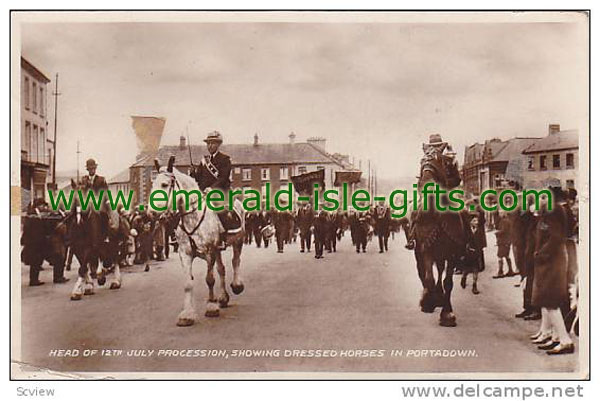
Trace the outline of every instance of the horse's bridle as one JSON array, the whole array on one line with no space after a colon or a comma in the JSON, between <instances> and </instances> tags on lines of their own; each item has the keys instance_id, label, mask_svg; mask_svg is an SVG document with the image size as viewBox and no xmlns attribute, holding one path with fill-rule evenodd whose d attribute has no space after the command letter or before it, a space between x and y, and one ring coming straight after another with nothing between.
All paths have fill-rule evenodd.
<instances>
[{"instance_id":1,"label":"horse's bridle","mask_svg":"<svg viewBox=\"0 0 600 401\"><path fill-rule=\"evenodd\" d=\"M183 221L183 217L198 211L197 206L197 199L196 201L196 207L190 205L190 210L184 211L178 208L175 216L179 221L178 225L182 230L188 236L193 248L195 245L191 237L199 228L203 221L205 217L206 213L206 204L202 209L202 214L198 222L194 228L190 231L187 230ZM170 181L169 189L167 197L167 210L171 202L172 196L174 193L175 189L181 190L181 186L176 178L174 173L168 172L161 172L168 177L169 177Z\"/></svg>"}]
</instances>

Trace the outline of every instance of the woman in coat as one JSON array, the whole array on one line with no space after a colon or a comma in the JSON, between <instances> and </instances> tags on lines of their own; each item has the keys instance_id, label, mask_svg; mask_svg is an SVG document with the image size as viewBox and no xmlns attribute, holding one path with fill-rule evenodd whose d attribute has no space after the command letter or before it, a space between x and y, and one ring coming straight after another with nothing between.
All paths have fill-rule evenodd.
<instances>
[{"instance_id":1,"label":"woman in coat","mask_svg":"<svg viewBox=\"0 0 600 401\"><path fill-rule=\"evenodd\" d=\"M565 354L574 352L574 344L565 327L560 308L568 298L566 237L567 227L567 221L564 209L559 203L562 193L560 189L551 188L552 192L552 207L550 211L548 199L541 199L539 217L535 230L534 273L532 300L533 305L541 308L542 316L540 329L532 338L533 344L538 344L538 348L546 350L549 355Z\"/></svg>"},{"instance_id":2,"label":"woman in coat","mask_svg":"<svg viewBox=\"0 0 600 401\"><path fill-rule=\"evenodd\" d=\"M478 274L484 270L483 259L481 255L486 244L482 237L484 238L485 234L485 226L479 218L479 214L474 216L465 211L461 215L463 223L466 227L465 231L467 242L465 253L461 259L459 265L462 273L461 284L462 289L466 288L468 274L472 273L473 277L472 288L472 293L476 295L480 293L478 289Z\"/></svg>"}]
</instances>

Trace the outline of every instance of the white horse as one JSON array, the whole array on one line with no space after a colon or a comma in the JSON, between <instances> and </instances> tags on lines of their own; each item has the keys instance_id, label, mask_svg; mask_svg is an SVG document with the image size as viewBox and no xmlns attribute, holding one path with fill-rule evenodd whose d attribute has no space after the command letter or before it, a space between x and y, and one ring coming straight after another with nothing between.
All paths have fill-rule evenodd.
<instances>
[{"instance_id":1,"label":"white horse","mask_svg":"<svg viewBox=\"0 0 600 401\"><path fill-rule=\"evenodd\" d=\"M158 174L153 183L152 191L162 190L168 193L167 200L161 202L155 201L153 206L162 209L166 206L170 212L174 201L177 206L176 216L179 220L175 233L179 247L178 251L184 276L184 296L183 309L178 317L177 326L189 326L194 324L197 316L194 308L192 263L196 256L205 260L207 264L206 282L209 290L205 316L210 317L218 317L220 308L226 308L230 299L226 288L225 269L219 247L220 235L225 231L216 213L205 206L207 202L202 202L202 207L198 209L198 196L191 191L199 191L199 187L193 178L179 171L173 167L175 159L172 155L167 167L161 167L156 160L155 164ZM237 234L228 238L227 243L232 246L233 252L232 264L233 268L233 280L230 287L235 295L240 294L244 289L244 285L241 279L239 269L244 236L244 214L239 212L241 202L236 202L236 208L242 219L241 223L242 230ZM215 262L220 279L220 295L216 298L213 289L215 283L214 272ZM185 196L181 194L175 195L175 191L185 191L189 194L189 207L186 209Z\"/></svg>"}]
</instances>

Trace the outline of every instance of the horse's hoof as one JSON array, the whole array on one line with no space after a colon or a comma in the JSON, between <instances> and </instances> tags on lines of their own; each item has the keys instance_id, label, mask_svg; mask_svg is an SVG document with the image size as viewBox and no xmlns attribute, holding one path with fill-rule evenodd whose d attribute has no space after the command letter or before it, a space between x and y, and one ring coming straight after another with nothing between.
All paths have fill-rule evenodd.
<instances>
[{"instance_id":1,"label":"horse's hoof","mask_svg":"<svg viewBox=\"0 0 600 401\"><path fill-rule=\"evenodd\" d=\"M456 327L457 325L456 320L456 316L451 312L446 313L442 312L440 316L439 325L445 327Z\"/></svg>"},{"instance_id":2,"label":"horse's hoof","mask_svg":"<svg viewBox=\"0 0 600 401\"><path fill-rule=\"evenodd\" d=\"M104 277L100 277L97 279L98 283L99 286L103 286L106 282L106 278Z\"/></svg>"},{"instance_id":3,"label":"horse's hoof","mask_svg":"<svg viewBox=\"0 0 600 401\"><path fill-rule=\"evenodd\" d=\"M94 295L94 291L91 289L85 289L84 291L84 295Z\"/></svg>"},{"instance_id":4,"label":"horse's hoof","mask_svg":"<svg viewBox=\"0 0 600 401\"><path fill-rule=\"evenodd\" d=\"M110 286L111 291L112 290L121 288L121 284L117 282L112 282Z\"/></svg>"},{"instance_id":5,"label":"horse's hoof","mask_svg":"<svg viewBox=\"0 0 600 401\"><path fill-rule=\"evenodd\" d=\"M177 326L182 327L192 326L195 322L195 320L190 318L179 318L177 322Z\"/></svg>"},{"instance_id":6,"label":"horse's hoof","mask_svg":"<svg viewBox=\"0 0 600 401\"><path fill-rule=\"evenodd\" d=\"M207 303L207 307L205 312L205 316L208 317L219 317L219 308L217 304L212 302L208 302L210 303Z\"/></svg>"},{"instance_id":7,"label":"horse's hoof","mask_svg":"<svg viewBox=\"0 0 600 401\"><path fill-rule=\"evenodd\" d=\"M229 296L224 296L226 297L222 297L218 300L220 308L228 308Z\"/></svg>"},{"instance_id":8,"label":"horse's hoof","mask_svg":"<svg viewBox=\"0 0 600 401\"><path fill-rule=\"evenodd\" d=\"M77 301L82 299L83 298L82 294L71 294L70 300L71 299L73 301Z\"/></svg>"},{"instance_id":9,"label":"horse's hoof","mask_svg":"<svg viewBox=\"0 0 600 401\"><path fill-rule=\"evenodd\" d=\"M244 284L235 285L234 283L231 283L230 286L234 294L238 295L242 293L244 290Z\"/></svg>"},{"instance_id":10,"label":"horse's hoof","mask_svg":"<svg viewBox=\"0 0 600 401\"><path fill-rule=\"evenodd\" d=\"M433 313L435 311L435 307L434 307L430 305L422 305L421 307L421 311L425 313Z\"/></svg>"}]
</instances>

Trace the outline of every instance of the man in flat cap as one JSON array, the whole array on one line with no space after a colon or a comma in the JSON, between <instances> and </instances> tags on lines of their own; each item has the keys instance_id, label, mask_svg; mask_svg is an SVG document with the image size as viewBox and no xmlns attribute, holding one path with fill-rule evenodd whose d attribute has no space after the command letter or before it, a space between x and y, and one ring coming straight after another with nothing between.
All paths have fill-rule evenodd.
<instances>
[{"instance_id":1,"label":"man in flat cap","mask_svg":"<svg viewBox=\"0 0 600 401\"><path fill-rule=\"evenodd\" d=\"M223 142L223 136L218 132L213 130L204 140L207 146L208 154L204 156L199 166L196 166L190 175L195 178L201 190L207 192L213 189L217 189L223 191L225 202L225 209L217 214L226 232L222 238L223 242L227 234L235 234L241 231L241 218L233 211L227 209L228 192L231 186L230 176L231 170L231 157L218 150ZM221 247L224 248L224 241Z\"/></svg>"}]
</instances>

